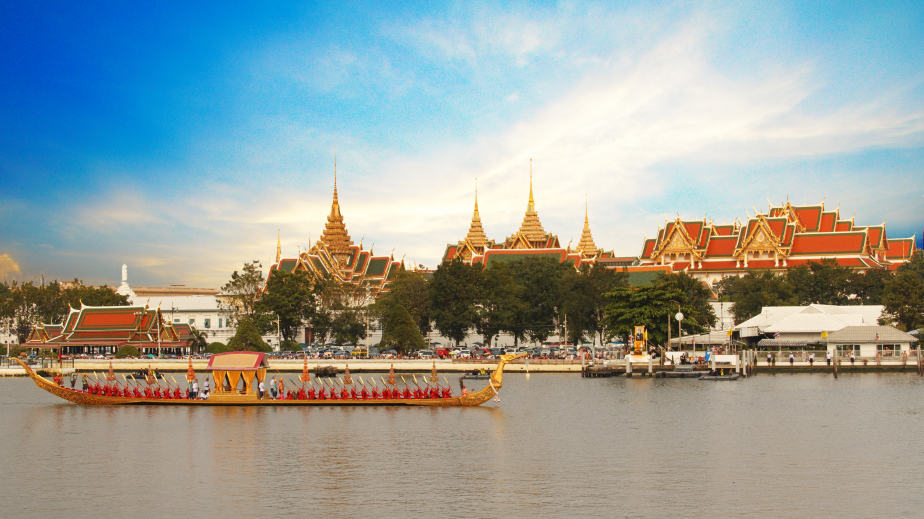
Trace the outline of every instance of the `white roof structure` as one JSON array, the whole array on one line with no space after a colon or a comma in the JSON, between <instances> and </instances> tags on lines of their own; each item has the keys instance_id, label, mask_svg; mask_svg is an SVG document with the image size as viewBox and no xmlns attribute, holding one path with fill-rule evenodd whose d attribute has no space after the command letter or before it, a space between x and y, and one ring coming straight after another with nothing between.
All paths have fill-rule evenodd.
<instances>
[{"instance_id":1,"label":"white roof structure","mask_svg":"<svg viewBox=\"0 0 924 519\"><path fill-rule=\"evenodd\" d=\"M843 306L831 305L814 304L806 306L778 306L764 307L760 314L737 325L735 329L741 331L756 328L761 333L804 333L840 330L848 326L877 326L884 309L883 305L847 305Z\"/></svg>"},{"instance_id":2,"label":"white roof structure","mask_svg":"<svg viewBox=\"0 0 924 519\"><path fill-rule=\"evenodd\" d=\"M146 304L151 308L159 307L163 312L176 311L219 311L220 309L216 296L202 295L189 295L187 296L138 296L130 297L130 303L137 305L142 305Z\"/></svg>"}]
</instances>

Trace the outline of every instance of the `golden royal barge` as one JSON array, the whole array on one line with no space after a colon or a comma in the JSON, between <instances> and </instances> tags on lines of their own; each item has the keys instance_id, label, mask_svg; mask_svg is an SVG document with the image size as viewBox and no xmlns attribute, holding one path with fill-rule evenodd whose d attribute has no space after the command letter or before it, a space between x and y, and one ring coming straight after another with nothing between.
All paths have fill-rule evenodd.
<instances>
[{"instance_id":1,"label":"golden royal barge","mask_svg":"<svg viewBox=\"0 0 924 519\"><path fill-rule=\"evenodd\" d=\"M355 384L347 370L342 379L328 379L327 383L316 377L318 384L311 380L306 361L298 385L287 383L279 399L260 398L257 388L265 381L269 366L264 354L253 352L231 352L211 356L209 363L207 379L213 389L206 399L188 398L175 379L172 385L162 374L160 379L150 377L142 382L123 376L124 384L119 384L111 367L108 375L97 383L90 383L85 390L72 389L38 374L22 361L17 360L38 387L68 401L83 405L117 405L256 406L412 406L467 407L480 405L495 397L503 384L503 371L506 364L525 355L524 353L502 355L485 388L475 392L452 395L448 387L438 384L435 365L429 381L424 380L422 386L413 378L414 391L410 390L411 385L401 376L405 386L403 392L399 388L392 370L381 388L373 379L368 383L360 378L360 384ZM190 362L187 380L191 381L196 378Z\"/></svg>"}]
</instances>

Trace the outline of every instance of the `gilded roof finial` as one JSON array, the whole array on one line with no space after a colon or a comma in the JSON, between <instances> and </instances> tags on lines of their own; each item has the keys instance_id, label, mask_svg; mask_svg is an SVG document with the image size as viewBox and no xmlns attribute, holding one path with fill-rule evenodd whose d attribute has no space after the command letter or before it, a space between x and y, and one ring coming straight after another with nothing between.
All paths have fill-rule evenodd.
<instances>
[{"instance_id":1,"label":"gilded roof finial","mask_svg":"<svg viewBox=\"0 0 924 519\"><path fill-rule=\"evenodd\" d=\"M281 255L281 230L277 228L277 244L276 257L276 261L277 265L280 261Z\"/></svg>"},{"instance_id":2,"label":"gilded roof finial","mask_svg":"<svg viewBox=\"0 0 924 519\"><path fill-rule=\"evenodd\" d=\"M534 210L533 184L533 160L534 159L530 158L530 184L529 199L528 203L529 207L528 210Z\"/></svg>"}]
</instances>

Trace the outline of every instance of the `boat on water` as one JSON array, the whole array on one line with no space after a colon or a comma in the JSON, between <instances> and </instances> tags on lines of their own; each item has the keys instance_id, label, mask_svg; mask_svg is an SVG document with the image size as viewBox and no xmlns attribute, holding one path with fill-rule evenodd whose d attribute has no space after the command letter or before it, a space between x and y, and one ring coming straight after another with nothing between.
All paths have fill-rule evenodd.
<instances>
[{"instance_id":1,"label":"boat on water","mask_svg":"<svg viewBox=\"0 0 924 519\"><path fill-rule=\"evenodd\" d=\"M724 380L732 381L737 380L741 376L736 373L729 373L727 374L708 374L700 376L698 380L715 381L726 381Z\"/></svg>"},{"instance_id":2,"label":"boat on water","mask_svg":"<svg viewBox=\"0 0 924 519\"><path fill-rule=\"evenodd\" d=\"M319 378L317 392L308 372L306 359L298 392L287 392L278 399L261 398L257 389L266 379L268 364L264 354L255 352L231 352L214 355L210 358L207 377L213 390L206 399L185 398L183 391L174 379L172 386L163 375L163 385L158 381L153 389L123 377L125 384L119 384L111 369L105 383L91 385L89 390L71 389L39 375L26 364L16 359L38 387L67 401L82 405L156 405L219 406L410 406L463 407L478 406L495 397L503 384L503 372L505 364L526 355L522 353L502 355L496 367L490 375L488 385L481 390L463 394L451 395L448 387L437 390L435 363L430 385L425 379L423 388L413 379L415 390L401 377L405 385L404 391L399 391L392 372L380 393L372 380L373 391L368 391L366 383L361 383L362 389L357 392L348 371L339 383L339 391L335 390L336 384L330 379L326 384ZM187 380L193 380L194 374L190 363ZM293 385L285 384L291 390Z\"/></svg>"}]
</instances>

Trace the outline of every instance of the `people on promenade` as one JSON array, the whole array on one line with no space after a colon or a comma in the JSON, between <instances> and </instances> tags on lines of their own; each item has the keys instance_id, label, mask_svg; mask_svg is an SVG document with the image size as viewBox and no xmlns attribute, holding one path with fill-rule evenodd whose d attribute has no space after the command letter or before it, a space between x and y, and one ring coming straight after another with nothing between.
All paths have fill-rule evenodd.
<instances>
[{"instance_id":1,"label":"people on promenade","mask_svg":"<svg viewBox=\"0 0 924 519\"><path fill-rule=\"evenodd\" d=\"M815 355L813 351L811 354L810 352L809 359L810 367L813 367Z\"/></svg>"},{"instance_id":2,"label":"people on promenade","mask_svg":"<svg viewBox=\"0 0 924 519\"><path fill-rule=\"evenodd\" d=\"M767 365L770 366L772 361L772 354L768 352L767 355Z\"/></svg>"},{"instance_id":3,"label":"people on promenade","mask_svg":"<svg viewBox=\"0 0 924 519\"><path fill-rule=\"evenodd\" d=\"M794 353L792 352L790 352L789 357L789 362L792 367L794 364Z\"/></svg>"},{"instance_id":4,"label":"people on promenade","mask_svg":"<svg viewBox=\"0 0 924 519\"><path fill-rule=\"evenodd\" d=\"M832 357L830 352L827 352L826 355L826 363L829 367L831 365L831 361Z\"/></svg>"},{"instance_id":5,"label":"people on promenade","mask_svg":"<svg viewBox=\"0 0 924 519\"><path fill-rule=\"evenodd\" d=\"M853 350L851 350L850 357L850 361L851 365L854 365L855 361L855 354Z\"/></svg>"}]
</instances>

